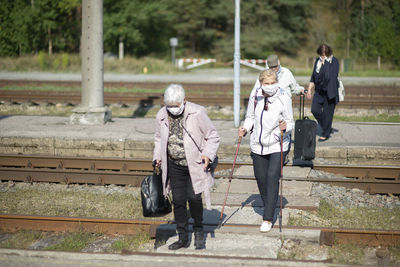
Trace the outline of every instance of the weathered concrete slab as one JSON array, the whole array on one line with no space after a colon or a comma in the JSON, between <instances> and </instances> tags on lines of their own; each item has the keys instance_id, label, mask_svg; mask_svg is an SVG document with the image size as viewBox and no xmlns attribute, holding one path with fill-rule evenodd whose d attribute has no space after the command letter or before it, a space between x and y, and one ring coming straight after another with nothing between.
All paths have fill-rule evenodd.
<instances>
[{"instance_id":1,"label":"weathered concrete slab","mask_svg":"<svg viewBox=\"0 0 400 267\"><path fill-rule=\"evenodd\" d=\"M226 204L232 206L243 206L262 207L263 205L260 194L251 194L233 193L229 193L228 195ZM306 209L314 209L318 208L320 199L318 197L304 196L296 196L284 194L283 197L283 206L286 208L299 207L303 207ZM225 197L225 194L212 192L211 195L211 203L215 205L223 205ZM278 198L276 205L278 208L280 205L280 199Z\"/></svg>"},{"instance_id":2,"label":"weathered concrete slab","mask_svg":"<svg viewBox=\"0 0 400 267\"><path fill-rule=\"evenodd\" d=\"M312 169L308 167L290 166L285 166L283 169L283 177L307 178L311 170ZM245 176L254 177L254 175L253 166L240 166L242 167L235 168L233 175L234 177L237 176Z\"/></svg>"},{"instance_id":3,"label":"weathered concrete slab","mask_svg":"<svg viewBox=\"0 0 400 267\"><path fill-rule=\"evenodd\" d=\"M60 148L56 148L55 151L55 156L79 157L105 157L124 158L124 151L106 150L100 150L94 149L96 150L88 149L76 149Z\"/></svg>"},{"instance_id":4,"label":"weathered concrete slab","mask_svg":"<svg viewBox=\"0 0 400 267\"><path fill-rule=\"evenodd\" d=\"M262 221L263 221L262 216L264 211L263 207L247 207L249 206L241 207L230 207L226 206L224 210L223 217L223 222L230 224L246 224L261 225ZM204 210L203 217L203 222L207 224L211 224L218 225L220 216L220 213L222 209L222 205L213 205L211 211ZM282 210L282 224L287 225L288 220L292 214L295 215L301 212L300 210L287 208ZM278 225L279 212L279 208L275 208L274 223Z\"/></svg>"},{"instance_id":5,"label":"weathered concrete slab","mask_svg":"<svg viewBox=\"0 0 400 267\"><path fill-rule=\"evenodd\" d=\"M127 255L104 253L88 253L28 250L6 249L0 249L0 265L4 266L23 267L27 266L34 267L59 267L74 266L78 267L95 266L113 267L117 266L126 267L136 266L157 267L163 267L167 266L182 267L224 266L244 266L248 265L255 266L274 266L297 267L319 267L332 266L333 263L292 261L288 260L278 260L265 258L264 260L251 260L238 258L202 257L195 255L192 257L183 257L179 254L173 255L163 255L157 251L153 257L148 254L140 253L134 253Z\"/></svg>"},{"instance_id":6,"label":"weathered concrete slab","mask_svg":"<svg viewBox=\"0 0 400 267\"><path fill-rule=\"evenodd\" d=\"M4 136L0 137L0 153L5 154L28 154L49 155L54 155L54 144L55 140L54 137L37 137L21 136L15 135L17 136Z\"/></svg>"},{"instance_id":7,"label":"weathered concrete slab","mask_svg":"<svg viewBox=\"0 0 400 267\"><path fill-rule=\"evenodd\" d=\"M191 242L191 246L186 249L182 249L172 252L176 254L191 254L210 255L219 256L242 257L278 258L277 257L279 250L282 244L280 239L275 237L271 237L267 235L250 235L226 233L221 233L217 231L214 234L208 233L206 236L206 250L195 250L193 242ZM178 240L178 236L174 236L169 238L166 244L158 248L157 252L171 253L167 246Z\"/></svg>"},{"instance_id":8,"label":"weathered concrete slab","mask_svg":"<svg viewBox=\"0 0 400 267\"><path fill-rule=\"evenodd\" d=\"M312 186L312 182L296 181L288 181L284 180L282 186L284 191L284 195L299 196L309 196ZM230 186L229 192L232 193L257 194L259 194L258 186L255 179L253 180L233 179ZM213 192L224 193L226 192L228 185L228 179L221 180L217 181Z\"/></svg>"}]
</instances>

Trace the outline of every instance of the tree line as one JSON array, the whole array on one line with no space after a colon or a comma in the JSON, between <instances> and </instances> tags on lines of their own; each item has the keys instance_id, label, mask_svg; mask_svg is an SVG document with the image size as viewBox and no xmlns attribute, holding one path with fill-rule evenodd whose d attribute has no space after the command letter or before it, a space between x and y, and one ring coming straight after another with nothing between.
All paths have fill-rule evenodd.
<instances>
[{"instance_id":1,"label":"tree line","mask_svg":"<svg viewBox=\"0 0 400 267\"><path fill-rule=\"evenodd\" d=\"M400 63L400 0L247 0L241 2L241 57L246 58L264 58L272 52L293 56L306 47L315 48L322 42L330 43L341 57L361 57L367 60L379 56L397 65ZM124 45L125 54L138 57L150 55L163 58L169 56L169 38L177 37L179 42L176 52L177 56L194 57L213 57L226 62L232 60L234 45L234 0L104 0L104 51L118 54L118 45L121 40ZM80 46L82 6L81 0L1 0L0 9L0 56L16 56L46 51L50 53L78 53Z\"/></svg>"}]
</instances>

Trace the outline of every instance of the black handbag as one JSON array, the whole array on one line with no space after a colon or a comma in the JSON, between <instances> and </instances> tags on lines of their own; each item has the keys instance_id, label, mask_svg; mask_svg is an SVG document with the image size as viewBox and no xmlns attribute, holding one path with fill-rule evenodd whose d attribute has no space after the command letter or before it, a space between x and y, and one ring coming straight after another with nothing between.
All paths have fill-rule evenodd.
<instances>
[{"instance_id":1,"label":"black handbag","mask_svg":"<svg viewBox=\"0 0 400 267\"><path fill-rule=\"evenodd\" d=\"M153 174L148 176L142 181L141 186L141 197L143 213L143 217L158 217L163 216L171 212L172 210L171 204L168 198L164 197L163 192L163 187L162 183L161 170L156 167L153 172Z\"/></svg>"}]
</instances>

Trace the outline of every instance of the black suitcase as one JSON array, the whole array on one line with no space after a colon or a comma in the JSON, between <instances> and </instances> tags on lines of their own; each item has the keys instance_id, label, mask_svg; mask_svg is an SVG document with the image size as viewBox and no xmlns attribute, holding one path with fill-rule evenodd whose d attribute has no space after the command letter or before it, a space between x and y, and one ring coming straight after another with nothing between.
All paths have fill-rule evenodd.
<instances>
[{"instance_id":1,"label":"black suitcase","mask_svg":"<svg viewBox=\"0 0 400 267\"><path fill-rule=\"evenodd\" d=\"M314 120L310 120L309 118L304 116L304 94L301 94L300 96L299 119L295 123L295 131L294 152L293 165L310 165L310 161L315 158L316 140L316 136L317 124Z\"/></svg>"}]
</instances>

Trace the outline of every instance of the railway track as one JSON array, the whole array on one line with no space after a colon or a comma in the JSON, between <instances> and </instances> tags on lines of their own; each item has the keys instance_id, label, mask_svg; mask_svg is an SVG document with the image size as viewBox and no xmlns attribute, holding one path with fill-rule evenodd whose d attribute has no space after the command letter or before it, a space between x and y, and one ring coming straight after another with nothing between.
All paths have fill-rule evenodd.
<instances>
[{"instance_id":1,"label":"railway track","mask_svg":"<svg viewBox=\"0 0 400 267\"><path fill-rule=\"evenodd\" d=\"M91 158L77 157L59 157L28 155L0 155L0 180L4 180L24 182L51 182L68 184L72 183L95 184L101 185L108 184L114 184L139 186L142 180L152 172L152 160L144 159ZM359 188L371 193L381 193L400 194L400 167L394 166L355 166L333 165L315 165L313 169L331 173L340 174L347 178L312 178L284 177L285 180L303 180L324 183L351 188ZM223 161L218 164L216 171L216 179L221 179L227 176L218 174L221 170L230 170L232 166L232 162L225 162ZM242 162L237 162L235 167L250 166L250 163ZM235 179L254 179L254 177L238 176L233 175Z\"/></svg>"},{"instance_id":2,"label":"railway track","mask_svg":"<svg viewBox=\"0 0 400 267\"><path fill-rule=\"evenodd\" d=\"M76 82L40 82L18 81L3 81L0 81L0 101L15 103L27 102L42 103L64 103L76 105L81 103L81 93L79 90L73 91L48 91L26 90L1 90L1 87L8 86L30 86L53 85L64 87L80 87L80 83ZM340 107L347 108L383 108L396 109L400 107L400 90L394 87L346 87L346 101L339 103ZM195 102L202 105L208 105L231 106L233 102L232 84L204 84L196 83L194 84L182 84L186 88L188 100ZM161 105L163 100L162 93L121 93L105 92L104 97L105 104L113 104L117 103L124 104ZM163 89L168 84L158 83L105 83L105 88L116 88L114 87L153 89ZM241 98L241 104L246 107L248 100L248 93L253 85L243 85L246 93L242 93ZM293 96L293 106L298 106L298 96ZM306 104L310 106L310 100L306 100Z\"/></svg>"},{"instance_id":3,"label":"railway track","mask_svg":"<svg viewBox=\"0 0 400 267\"><path fill-rule=\"evenodd\" d=\"M83 229L90 232L107 234L111 235L120 234L127 235L132 234L136 234L142 231L148 231L151 238L157 238L157 228L161 225L169 225L175 223L170 221L162 220L119 219L84 218L68 217L60 217L38 216L22 215L0 214L0 224L5 231L32 230L62 232L76 232ZM377 247L378 246L386 246L398 244L400 241L400 230L394 230L358 229L347 229L319 227L311 227L283 226L282 229L283 234L288 230L305 231L310 230L319 231L320 235L319 239L320 245L346 244L350 243ZM259 228L259 225L247 224L224 224L222 228L238 232L250 232ZM206 231L214 231L218 230L218 224L210 224L203 224Z\"/></svg>"}]
</instances>

